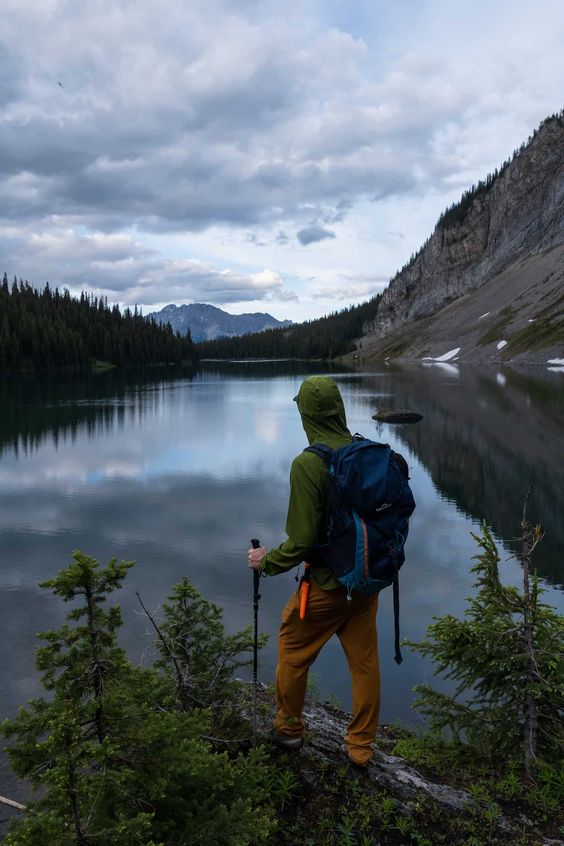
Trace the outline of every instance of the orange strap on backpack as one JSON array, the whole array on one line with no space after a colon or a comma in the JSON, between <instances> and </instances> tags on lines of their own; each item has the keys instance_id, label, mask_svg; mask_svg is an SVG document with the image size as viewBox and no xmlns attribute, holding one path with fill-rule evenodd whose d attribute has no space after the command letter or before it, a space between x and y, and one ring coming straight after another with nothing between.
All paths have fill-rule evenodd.
<instances>
[{"instance_id":1,"label":"orange strap on backpack","mask_svg":"<svg viewBox=\"0 0 564 846\"><path fill-rule=\"evenodd\" d=\"M300 620L304 619L306 615L308 600L311 584L311 580L309 570L310 566L311 565L304 561L304 574L301 581L300 588L300 607L299 614Z\"/></svg>"}]
</instances>

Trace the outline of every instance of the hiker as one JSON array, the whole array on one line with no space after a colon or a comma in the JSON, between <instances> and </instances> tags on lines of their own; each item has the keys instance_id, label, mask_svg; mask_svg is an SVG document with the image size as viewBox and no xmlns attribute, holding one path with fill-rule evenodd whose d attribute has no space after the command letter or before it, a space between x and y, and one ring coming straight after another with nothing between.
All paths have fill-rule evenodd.
<instances>
[{"instance_id":1,"label":"hiker","mask_svg":"<svg viewBox=\"0 0 564 846\"><path fill-rule=\"evenodd\" d=\"M349 597L329 567L315 560L315 548L325 541L330 508L328 467L319 455L305 450L293 460L290 476L290 495L286 525L287 541L268 552L263 546L248 551L249 567L268 577L284 572L304 562L312 565L306 570L311 581L305 617L300 620L300 594L295 592L283 610L278 642L278 661L276 673L276 690L278 710L275 718L273 740L287 749L300 749L303 744L304 724L302 717L308 671L324 644L336 633L345 652L352 678L352 704L353 716L344 739L343 751L352 764L365 768L373 753L371 746L377 730L380 701L380 679L376 629L377 595L368 596L356 591ZM336 382L328 377L311 376L303 382L295 399L309 443L321 443L335 449L350 443L354 440L347 427L343 402Z\"/></svg>"}]
</instances>

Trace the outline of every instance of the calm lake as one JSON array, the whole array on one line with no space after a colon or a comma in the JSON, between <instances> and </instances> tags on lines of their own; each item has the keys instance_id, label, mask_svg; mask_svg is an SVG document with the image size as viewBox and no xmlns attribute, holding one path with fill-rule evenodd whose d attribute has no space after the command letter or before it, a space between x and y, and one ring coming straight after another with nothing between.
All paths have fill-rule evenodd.
<instances>
[{"instance_id":1,"label":"calm lake","mask_svg":"<svg viewBox=\"0 0 564 846\"><path fill-rule=\"evenodd\" d=\"M35 633L59 626L68 608L36 585L68 564L77 547L105 563L113 556L137 561L117 598L123 609L122 643L137 661L148 660L153 636L134 595L137 590L150 608L156 612L175 582L186 574L200 591L223 608L226 627L232 631L252 623L252 579L245 560L251 536L272 547L284 539L290 461L307 444L292 396L307 373L328 371L297 363L207 364L195 375L154 370L150 375L121 375L113 371L92 375L3 380L0 389L0 619L2 651L0 666L0 718L14 714L17 706L42 692L34 665ZM330 371L341 387L351 431L388 442L408 459L417 504L406 549L407 559L400 577L402 637L420 639L434 615L461 615L474 582L470 570L477 547L471 536L486 518L500 543L503 579L518 585L522 572L514 556L524 496L533 482L529 516L542 522L547 535L538 550L537 565L546 587L545 600L564 611L564 374L539 368L496 370L446 365L403 369L389 366L372 373ZM412 685L432 679L433 666L404 649L404 663L398 667L393 660L392 591L381 595L378 623L383 682L382 720L419 724L412 707ZM277 631L282 606L295 587L294 573L263 580L258 626L272 637L260 660L260 679L273 681ZM314 666L315 683L322 697L331 697L350 708L348 670L337 640L330 641ZM425 415L420 424L396 426L378 424L371 418L377 409L408 408ZM0 761L0 794L16 796L21 792L2 757Z\"/></svg>"}]
</instances>

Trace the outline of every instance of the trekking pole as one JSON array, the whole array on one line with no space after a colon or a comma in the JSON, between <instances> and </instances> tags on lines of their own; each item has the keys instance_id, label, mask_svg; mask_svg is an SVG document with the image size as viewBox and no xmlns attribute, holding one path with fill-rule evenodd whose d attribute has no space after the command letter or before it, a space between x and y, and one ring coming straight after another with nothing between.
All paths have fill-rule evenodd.
<instances>
[{"instance_id":1,"label":"trekking pole","mask_svg":"<svg viewBox=\"0 0 564 846\"><path fill-rule=\"evenodd\" d=\"M254 622L254 641L253 664L253 712L252 735L252 745L256 747L257 723L257 692L258 670L258 606L260 598L259 589L259 583L260 575L258 570L253 570L253 600ZM250 545L255 549L260 547L260 540L253 538Z\"/></svg>"}]
</instances>

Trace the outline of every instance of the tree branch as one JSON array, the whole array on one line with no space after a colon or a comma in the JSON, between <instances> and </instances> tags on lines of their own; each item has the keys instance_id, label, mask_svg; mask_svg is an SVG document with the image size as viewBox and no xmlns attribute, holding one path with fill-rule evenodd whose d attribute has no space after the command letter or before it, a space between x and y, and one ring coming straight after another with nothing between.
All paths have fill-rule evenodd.
<instances>
[{"instance_id":1,"label":"tree branch","mask_svg":"<svg viewBox=\"0 0 564 846\"><path fill-rule=\"evenodd\" d=\"M8 806L15 809L23 811L27 809L27 806L5 797L0 796L0 804Z\"/></svg>"},{"instance_id":2,"label":"tree branch","mask_svg":"<svg viewBox=\"0 0 564 846\"><path fill-rule=\"evenodd\" d=\"M150 613L144 604L138 592L135 593L144 611L156 632L159 638L170 658L174 666L179 690L179 693L183 710L186 710L186 694L184 680L179 666L177 660L164 636Z\"/></svg>"}]
</instances>

